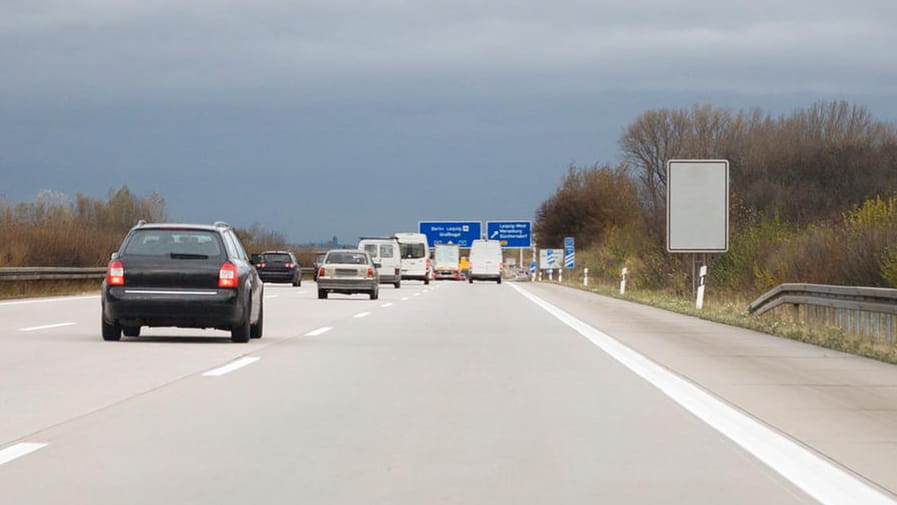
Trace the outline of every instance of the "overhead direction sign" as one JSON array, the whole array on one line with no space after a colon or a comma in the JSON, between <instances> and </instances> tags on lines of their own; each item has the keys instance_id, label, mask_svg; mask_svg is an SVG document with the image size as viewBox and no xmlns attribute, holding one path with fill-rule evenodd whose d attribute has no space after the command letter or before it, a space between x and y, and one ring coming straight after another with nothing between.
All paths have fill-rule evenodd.
<instances>
[{"instance_id":1,"label":"overhead direction sign","mask_svg":"<svg viewBox=\"0 0 897 505\"><path fill-rule=\"evenodd\" d=\"M672 253L724 252L728 250L729 174L729 162L725 160L670 160L667 164L667 250Z\"/></svg>"},{"instance_id":2,"label":"overhead direction sign","mask_svg":"<svg viewBox=\"0 0 897 505\"><path fill-rule=\"evenodd\" d=\"M463 248L469 248L474 240L481 238L482 228L481 222L477 221L419 221L419 232L427 236L428 244L432 247L438 244L456 244Z\"/></svg>"},{"instance_id":3,"label":"overhead direction sign","mask_svg":"<svg viewBox=\"0 0 897 505\"><path fill-rule=\"evenodd\" d=\"M531 221L487 221L486 225L487 231L486 238L493 240L500 240L502 247L515 248L526 248L531 247L532 241L531 237L532 235L531 231L532 225Z\"/></svg>"}]
</instances>

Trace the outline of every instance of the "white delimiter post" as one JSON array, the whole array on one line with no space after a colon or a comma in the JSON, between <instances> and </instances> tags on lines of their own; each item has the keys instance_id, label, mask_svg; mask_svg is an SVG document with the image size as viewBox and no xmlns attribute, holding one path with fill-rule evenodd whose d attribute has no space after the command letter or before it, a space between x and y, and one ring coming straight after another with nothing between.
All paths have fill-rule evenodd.
<instances>
[{"instance_id":1,"label":"white delimiter post","mask_svg":"<svg viewBox=\"0 0 897 505\"><path fill-rule=\"evenodd\" d=\"M623 295L625 294L626 284L628 273L628 268L624 267L621 273L620 294Z\"/></svg>"},{"instance_id":2,"label":"white delimiter post","mask_svg":"<svg viewBox=\"0 0 897 505\"><path fill-rule=\"evenodd\" d=\"M703 305L704 292L705 284L705 277L707 273L707 265L702 265L700 272L700 278L699 285L697 291L696 309L701 310Z\"/></svg>"},{"instance_id":3,"label":"white delimiter post","mask_svg":"<svg viewBox=\"0 0 897 505\"><path fill-rule=\"evenodd\" d=\"M587 266L585 269L584 267L584 286L587 287L588 287L588 274L589 270Z\"/></svg>"},{"instance_id":4,"label":"white delimiter post","mask_svg":"<svg viewBox=\"0 0 897 505\"><path fill-rule=\"evenodd\" d=\"M561 283L563 282L563 267L562 267L560 268L559 269L559 273L558 282Z\"/></svg>"}]
</instances>

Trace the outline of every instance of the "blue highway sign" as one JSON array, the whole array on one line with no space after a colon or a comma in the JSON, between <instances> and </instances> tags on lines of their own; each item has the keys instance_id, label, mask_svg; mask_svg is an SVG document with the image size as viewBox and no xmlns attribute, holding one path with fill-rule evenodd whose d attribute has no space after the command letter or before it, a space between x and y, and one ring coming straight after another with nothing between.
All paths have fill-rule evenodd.
<instances>
[{"instance_id":1,"label":"blue highway sign","mask_svg":"<svg viewBox=\"0 0 897 505\"><path fill-rule=\"evenodd\" d=\"M469 248L474 240L481 238L481 222L477 221L433 221L429 222L421 221L419 224L419 233L426 235L430 247L440 244L457 244L463 248Z\"/></svg>"},{"instance_id":2,"label":"blue highway sign","mask_svg":"<svg viewBox=\"0 0 897 505\"><path fill-rule=\"evenodd\" d=\"M575 266L575 254L574 237L564 237L564 265L566 269L573 269Z\"/></svg>"},{"instance_id":3,"label":"blue highway sign","mask_svg":"<svg viewBox=\"0 0 897 505\"><path fill-rule=\"evenodd\" d=\"M531 221L487 221L487 238L493 240L500 240L502 247L517 248L522 248L531 247L531 230L532 226Z\"/></svg>"}]
</instances>

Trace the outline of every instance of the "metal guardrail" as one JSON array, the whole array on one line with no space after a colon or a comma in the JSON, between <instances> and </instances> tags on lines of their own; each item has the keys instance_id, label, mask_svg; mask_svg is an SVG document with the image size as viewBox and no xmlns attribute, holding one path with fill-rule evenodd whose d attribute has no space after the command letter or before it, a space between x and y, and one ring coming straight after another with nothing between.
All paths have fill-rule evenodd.
<instances>
[{"instance_id":1,"label":"metal guardrail","mask_svg":"<svg viewBox=\"0 0 897 505\"><path fill-rule=\"evenodd\" d=\"M784 305L790 308L792 320L839 327L854 334L879 339L893 345L897 334L897 289L841 286L798 283L785 283L771 290L758 298L749 305L748 312L759 315Z\"/></svg>"},{"instance_id":2,"label":"metal guardrail","mask_svg":"<svg viewBox=\"0 0 897 505\"><path fill-rule=\"evenodd\" d=\"M106 267L87 268L69 267L4 267L0 269L0 281L46 280L66 280L89 279L102 279L106 273Z\"/></svg>"},{"instance_id":3,"label":"metal guardrail","mask_svg":"<svg viewBox=\"0 0 897 505\"><path fill-rule=\"evenodd\" d=\"M53 280L103 279L106 273L106 267L85 268L73 267L2 267L0 270L0 281ZM315 268L309 267L301 267L302 274L313 274Z\"/></svg>"}]
</instances>

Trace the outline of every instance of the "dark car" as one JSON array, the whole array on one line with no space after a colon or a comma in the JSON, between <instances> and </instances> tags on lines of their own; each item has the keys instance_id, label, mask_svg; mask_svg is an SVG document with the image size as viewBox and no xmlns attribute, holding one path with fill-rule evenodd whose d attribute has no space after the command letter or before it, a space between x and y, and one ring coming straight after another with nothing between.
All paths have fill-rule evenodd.
<instances>
[{"instance_id":1,"label":"dark car","mask_svg":"<svg viewBox=\"0 0 897 505\"><path fill-rule=\"evenodd\" d=\"M121 336L138 337L142 326L159 327L212 328L230 331L233 342L245 342L262 336L263 314L263 284L233 229L225 223L210 225L184 224L147 224L142 222L130 230L109 264L102 286L102 335L104 340L120 340Z\"/></svg>"},{"instance_id":2,"label":"dark car","mask_svg":"<svg viewBox=\"0 0 897 505\"><path fill-rule=\"evenodd\" d=\"M301 286L302 274L301 269L301 265L292 252L286 251L266 251L253 257L253 261L260 278L265 282L273 282L290 283L294 286Z\"/></svg>"}]
</instances>

